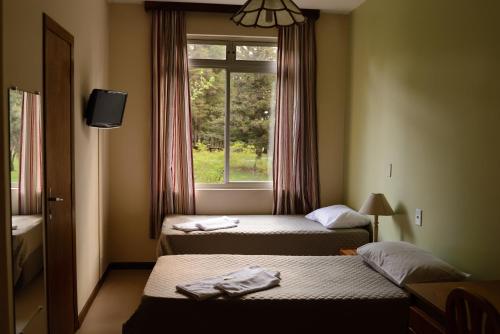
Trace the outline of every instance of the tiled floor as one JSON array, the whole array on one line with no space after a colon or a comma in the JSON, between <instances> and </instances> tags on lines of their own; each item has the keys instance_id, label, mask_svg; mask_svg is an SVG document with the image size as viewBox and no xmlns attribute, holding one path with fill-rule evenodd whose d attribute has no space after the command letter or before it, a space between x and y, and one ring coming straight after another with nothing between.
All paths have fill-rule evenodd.
<instances>
[{"instance_id":1,"label":"tiled floor","mask_svg":"<svg viewBox=\"0 0 500 334\"><path fill-rule=\"evenodd\" d=\"M122 325L132 314L138 306L145 285L150 272L149 270L114 270L109 272L87 315L85 320L77 334L121 334Z\"/></svg>"}]
</instances>

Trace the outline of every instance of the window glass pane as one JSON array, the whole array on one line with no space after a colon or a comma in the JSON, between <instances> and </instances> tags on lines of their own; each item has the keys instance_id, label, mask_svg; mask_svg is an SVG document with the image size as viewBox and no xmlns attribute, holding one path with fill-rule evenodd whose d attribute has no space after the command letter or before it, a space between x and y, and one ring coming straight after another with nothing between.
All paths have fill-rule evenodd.
<instances>
[{"instance_id":1,"label":"window glass pane","mask_svg":"<svg viewBox=\"0 0 500 334\"><path fill-rule=\"evenodd\" d=\"M248 46L242 45L236 47L236 60L257 61L277 61L277 54L278 48L274 46Z\"/></svg>"},{"instance_id":2,"label":"window glass pane","mask_svg":"<svg viewBox=\"0 0 500 334\"><path fill-rule=\"evenodd\" d=\"M226 45L196 44L188 44L188 55L189 59L203 59L222 60L226 60Z\"/></svg>"},{"instance_id":3,"label":"window glass pane","mask_svg":"<svg viewBox=\"0 0 500 334\"><path fill-rule=\"evenodd\" d=\"M272 141L274 126L275 96L276 74L264 73L231 73L231 96L230 105L231 109L230 118L230 181L272 181L272 166L273 152Z\"/></svg>"},{"instance_id":4,"label":"window glass pane","mask_svg":"<svg viewBox=\"0 0 500 334\"><path fill-rule=\"evenodd\" d=\"M224 69L202 68L194 68L190 70L190 84L192 116L193 145L194 174L196 183L219 184L224 183L224 136L226 80L226 72Z\"/></svg>"},{"instance_id":5,"label":"window glass pane","mask_svg":"<svg viewBox=\"0 0 500 334\"><path fill-rule=\"evenodd\" d=\"M10 167L11 187L17 187L19 180L19 159L20 151L21 129L21 115L22 111L23 95L21 91L13 90L9 90L9 101L10 105L9 109L10 127Z\"/></svg>"}]
</instances>

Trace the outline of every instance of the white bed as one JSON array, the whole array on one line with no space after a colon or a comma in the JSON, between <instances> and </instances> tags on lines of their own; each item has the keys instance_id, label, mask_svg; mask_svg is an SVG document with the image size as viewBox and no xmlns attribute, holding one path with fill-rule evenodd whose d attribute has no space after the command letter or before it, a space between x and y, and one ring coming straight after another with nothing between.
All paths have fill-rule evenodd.
<instances>
[{"instance_id":1,"label":"white bed","mask_svg":"<svg viewBox=\"0 0 500 334\"><path fill-rule=\"evenodd\" d=\"M21 286L26 284L32 280L43 268L43 217L40 215L18 215L12 217L12 240L14 277L14 281L17 286Z\"/></svg>"},{"instance_id":2,"label":"white bed","mask_svg":"<svg viewBox=\"0 0 500 334\"><path fill-rule=\"evenodd\" d=\"M340 248L356 248L370 242L370 226L363 228L335 229L331 230L316 222L307 219L300 215L241 215L231 216L240 220L237 227L223 230L186 232L173 229L174 224L203 220L214 216L200 216L177 215L166 217L163 224L162 231L158 244L158 256L180 254L230 254L259 255L263 254L274 255L309 255L313 256L338 255Z\"/></svg>"}]
</instances>

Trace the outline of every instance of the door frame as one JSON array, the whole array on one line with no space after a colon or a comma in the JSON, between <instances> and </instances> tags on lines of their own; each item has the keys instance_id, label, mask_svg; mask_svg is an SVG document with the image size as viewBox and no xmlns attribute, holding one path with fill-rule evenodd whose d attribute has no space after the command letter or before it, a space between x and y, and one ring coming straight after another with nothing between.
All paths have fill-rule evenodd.
<instances>
[{"instance_id":1,"label":"door frame","mask_svg":"<svg viewBox=\"0 0 500 334\"><path fill-rule=\"evenodd\" d=\"M48 192L47 182L46 159L46 148L45 144L47 104L46 93L46 78L45 57L46 35L48 31L52 32L69 44L71 49L70 90L71 94L70 99L70 124L71 140L70 144L71 158L71 204L72 202L71 213L72 236L73 240L72 245L73 260L72 258L73 288L73 316L74 330L76 331L80 326L78 318L77 292L76 267L76 237L75 214L75 170L74 147L74 36L70 33L45 13L43 13L43 104L43 138L44 146L43 150L44 158L43 162L44 168L44 194L46 194L43 204L44 216L45 221L47 222L48 208L47 196ZM47 319L49 319L50 309L49 303L50 295L46 294L47 304ZM48 256L48 247L45 247L45 256ZM48 266L46 266L46 272L52 269ZM45 226L45 233L47 236L47 223ZM47 324L50 332L50 323L48 320Z\"/></svg>"}]
</instances>

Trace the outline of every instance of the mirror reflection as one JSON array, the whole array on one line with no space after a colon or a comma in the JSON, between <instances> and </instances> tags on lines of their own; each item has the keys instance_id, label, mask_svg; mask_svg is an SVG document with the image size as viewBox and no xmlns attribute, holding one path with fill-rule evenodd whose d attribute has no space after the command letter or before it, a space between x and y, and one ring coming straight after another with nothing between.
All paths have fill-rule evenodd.
<instances>
[{"instance_id":1,"label":"mirror reflection","mask_svg":"<svg viewBox=\"0 0 500 334\"><path fill-rule=\"evenodd\" d=\"M45 333L44 242L44 222L42 208L42 191L43 187L42 176L42 124L40 95L13 88L9 90L10 149L12 217L12 243L16 328L16 333Z\"/></svg>"}]
</instances>

